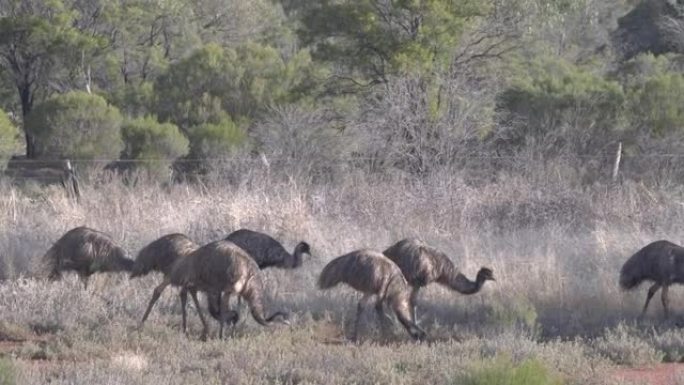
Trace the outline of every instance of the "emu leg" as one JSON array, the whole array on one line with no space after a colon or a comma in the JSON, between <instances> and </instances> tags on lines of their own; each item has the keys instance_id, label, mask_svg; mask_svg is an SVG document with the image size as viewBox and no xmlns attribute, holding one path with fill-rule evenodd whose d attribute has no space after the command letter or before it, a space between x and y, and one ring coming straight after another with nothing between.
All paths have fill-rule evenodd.
<instances>
[{"instance_id":1,"label":"emu leg","mask_svg":"<svg viewBox=\"0 0 684 385\"><path fill-rule=\"evenodd\" d=\"M417 324L418 323L417 312L417 300L419 288L418 286L413 286L412 289L410 296L410 300L411 312L412 321Z\"/></svg>"},{"instance_id":2,"label":"emu leg","mask_svg":"<svg viewBox=\"0 0 684 385\"><path fill-rule=\"evenodd\" d=\"M375 307L376 312L380 325L381 331L381 335L384 339L389 329L389 322L390 320L384 310L384 301L381 299L376 302Z\"/></svg>"},{"instance_id":3,"label":"emu leg","mask_svg":"<svg viewBox=\"0 0 684 385\"><path fill-rule=\"evenodd\" d=\"M154 289L152 298L151 299L140 323L139 328L141 328L148 317L151 310L154 305L159 298L161 294L170 283L166 278L164 281Z\"/></svg>"},{"instance_id":4,"label":"emu leg","mask_svg":"<svg viewBox=\"0 0 684 385\"><path fill-rule=\"evenodd\" d=\"M659 283L655 283L649 288L646 301L641 314L640 319L644 317L648 307L649 303L656 292L660 289L661 285Z\"/></svg>"},{"instance_id":5,"label":"emu leg","mask_svg":"<svg viewBox=\"0 0 684 385\"><path fill-rule=\"evenodd\" d=\"M357 341L358 336L358 332L362 318L365 306L372 296L372 294L365 294L362 298L358 303L357 308L357 312L352 338L353 341Z\"/></svg>"},{"instance_id":6,"label":"emu leg","mask_svg":"<svg viewBox=\"0 0 684 385\"><path fill-rule=\"evenodd\" d=\"M200 306L197 296L197 290L195 289L190 289L190 294L196 307L198 314L203 325L203 329L201 337L201 340L204 341L206 340L208 331L208 326L205 319Z\"/></svg>"},{"instance_id":7,"label":"emu leg","mask_svg":"<svg viewBox=\"0 0 684 385\"><path fill-rule=\"evenodd\" d=\"M669 300L668 296L669 286L667 285L663 285L661 293L661 299L664 311L664 315L665 319L669 319Z\"/></svg>"},{"instance_id":8,"label":"emu leg","mask_svg":"<svg viewBox=\"0 0 684 385\"><path fill-rule=\"evenodd\" d=\"M227 294L222 297L221 292L219 292L217 300L219 307L219 338L223 340L223 332L224 324L226 321L227 316L227 312L229 308L229 295Z\"/></svg>"},{"instance_id":9,"label":"emu leg","mask_svg":"<svg viewBox=\"0 0 684 385\"><path fill-rule=\"evenodd\" d=\"M187 334L187 313L186 309L187 301L187 289L183 288L180 292L179 295L181 303L182 317L182 330L184 334Z\"/></svg>"},{"instance_id":10,"label":"emu leg","mask_svg":"<svg viewBox=\"0 0 684 385\"><path fill-rule=\"evenodd\" d=\"M88 286L89 276L85 275L80 275L79 273L79 277L82 282L84 286L84 289L87 290Z\"/></svg>"}]
</instances>

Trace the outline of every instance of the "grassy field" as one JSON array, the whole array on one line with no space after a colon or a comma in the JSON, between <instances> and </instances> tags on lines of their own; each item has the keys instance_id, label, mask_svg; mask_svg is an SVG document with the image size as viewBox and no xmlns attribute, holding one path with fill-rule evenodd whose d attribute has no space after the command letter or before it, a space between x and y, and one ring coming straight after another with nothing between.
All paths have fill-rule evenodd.
<instances>
[{"instance_id":1,"label":"grassy field","mask_svg":"<svg viewBox=\"0 0 684 385\"><path fill-rule=\"evenodd\" d=\"M0 274L0 384L190 384L350 384L606 384L633 383L613 376L616 369L682 361L684 346L682 287L671 290L673 318L663 323L659 296L653 302L647 318L637 323L646 288L623 293L617 285L620 265L636 250L650 241L664 238L681 243L684 226L684 194L676 187L651 188L630 181L617 186L575 187L560 178L499 177L497 182L467 183L455 173L418 180L394 176L375 179L351 172L342 182L317 185L291 180L272 180L256 174L237 183L161 187L147 182L128 187L117 180L85 183L81 205L68 200L58 187L0 187ZM162 234L182 231L201 243L218 239L241 226L264 231L281 240L291 250L300 239L311 243L313 256L298 271L265 270L269 306L293 311L292 326L261 327L246 315L232 338L217 340L215 322L209 342L199 342L200 322L193 309L189 310L190 336L180 333L180 306L175 288L166 290L142 331L135 329L159 276L130 280L125 275L99 275L85 291L73 275L52 284L36 277L39 258L64 231L83 224L109 233L134 256L140 248ZM473 278L480 266L490 266L498 279L473 296L463 296L434 285L423 291L419 300L420 322L431 336L425 344L414 343L396 322L392 338L381 340L370 316L362 332L363 341L357 345L348 341L358 295L344 286L324 293L314 288L317 274L329 259L363 246L380 250L405 236L417 236L445 251L467 276Z\"/></svg>"}]
</instances>

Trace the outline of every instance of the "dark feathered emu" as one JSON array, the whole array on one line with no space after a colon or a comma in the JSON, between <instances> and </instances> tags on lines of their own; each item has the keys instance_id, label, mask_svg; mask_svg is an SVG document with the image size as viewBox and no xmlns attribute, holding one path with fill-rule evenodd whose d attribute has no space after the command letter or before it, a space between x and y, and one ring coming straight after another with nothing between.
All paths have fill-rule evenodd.
<instances>
[{"instance_id":1,"label":"dark feathered emu","mask_svg":"<svg viewBox=\"0 0 684 385\"><path fill-rule=\"evenodd\" d=\"M170 281L188 290L198 310L203 326L202 339L206 338L207 326L197 301L196 292L201 291L209 293L223 293L219 310L220 327L219 336L223 334L223 324L227 319L227 312L230 295L237 295L246 301L253 317L258 323L265 326L275 322L289 324L288 313L279 310L266 317L263 305L264 287L258 266L254 260L242 249L230 241L219 240L200 247L189 256L181 259L174 266L171 273Z\"/></svg>"},{"instance_id":2,"label":"dark feathered emu","mask_svg":"<svg viewBox=\"0 0 684 385\"><path fill-rule=\"evenodd\" d=\"M665 240L660 240L651 243L639 250L626 261L621 270L619 284L626 291L634 288L644 281L650 281L654 284L649 288L647 297L640 317L645 315L650 301L657 291L662 288L661 297L665 318L669 316L668 290L670 285L684 283L684 248L678 245Z\"/></svg>"},{"instance_id":3,"label":"dark feathered emu","mask_svg":"<svg viewBox=\"0 0 684 385\"><path fill-rule=\"evenodd\" d=\"M304 253L310 254L310 247L308 243L304 242L300 242L295 248L292 254L286 251L283 245L269 235L247 229L240 229L228 235L225 239L234 243L248 253L256 262L260 269L271 267L285 268L289 269L301 267L302 263L302 257Z\"/></svg>"},{"instance_id":4,"label":"dark feathered emu","mask_svg":"<svg viewBox=\"0 0 684 385\"><path fill-rule=\"evenodd\" d=\"M415 318L417 296L420 288L432 282L436 282L462 294L470 295L479 292L487 280L495 280L491 269L482 267L477 274L475 281L471 281L456 268L452 262L445 254L417 239L408 238L399 241L382 253L398 265L412 289L410 301L413 314Z\"/></svg>"},{"instance_id":5,"label":"dark feathered emu","mask_svg":"<svg viewBox=\"0 0 684 385\"><path fill-rule=\"evenodd\" d=\"M63 271L75 271L83 282L86 288L90 275L98 272L108 272L131 271L134 261L126 257L126 252L114 242L110 236L102 232L86 227L78 227L68 231L49 249L43 257L43 263L48 271L48 278L52 280L60 279Z\"/></svg>"},{"instance_id":6,"label":"dark feathered emu","mask_svg":"<svg viewBox=\"0 0 684 385\"><path fill-rule=\"evenodd\" d=\"M386 303L394 312L400 322L412 337L419 340L426 338L426 334L421 328L417 326L411 313L409 300L410 290L406 280L397 265L379 252L362 248L334 259L326 265L320 274L317 285L321 289L329 289L340 283L344 283L364 294L357 307L357 315L352 339L356 340L364 307L375 297L375 307L383 332L386 327L387 316L384 311L382 304Z\"/></svg>"},{"instance_id":7,"label":"dark feathered emu","mask_svg":"<svg viewBox=\"0 0 684 385\"><path fill-rule=\"evenodd\" d=\"M189 256L200 247L191 239L184 234L174 233L165 235L147 245L139 252L132 269L130 277L134 278L146 275L154 271L162 273L164 277L162 283L155 288L139 326L141 329L150 313L152 308L168 285L172 284L170 277L174 265L181 259ZM220 316L220 293L207 293L209 313L218 321ZM179 295L183 311L182 328L183 332L187 333L187 320L185 311L187 300L187 289L181 288ZM228 322L237 323L237 312L229 312L227 318Z\"/></svg>"}]
</instances>

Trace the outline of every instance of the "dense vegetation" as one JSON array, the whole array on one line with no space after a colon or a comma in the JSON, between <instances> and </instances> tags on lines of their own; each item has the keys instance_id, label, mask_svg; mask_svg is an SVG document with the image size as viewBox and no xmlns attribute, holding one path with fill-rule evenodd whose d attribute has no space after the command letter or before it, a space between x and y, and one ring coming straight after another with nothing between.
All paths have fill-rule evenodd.
<instances>
[{"instance_id":1,"label":"dense vegetation","mask_svg":"<svg viewBox=\"0 0 684 385\"><path fill-rule=\"evenodd\" d=\"M509 156L540 160L571 159L586 184L604 176L619 141L624 143L626 155L633 157L632 176L643 177L638 157L669 153L681 142L684 125L684 75L680 53L684 47L684 6L673 0L485 0L376 1L226 0L110 1L98 0L0 0L0 106L24 135L13 150L30 158L125 159L129 165L157 168L157 176L175 160L177 169L186 171L209 170L209 160L261 154L268 159L284 159L309 175L328 177L339 171L358 166L420 174L445 166L463 167L465 159ZM512 163L491 161L497 169Z\"/></svg>"}]
</instances>

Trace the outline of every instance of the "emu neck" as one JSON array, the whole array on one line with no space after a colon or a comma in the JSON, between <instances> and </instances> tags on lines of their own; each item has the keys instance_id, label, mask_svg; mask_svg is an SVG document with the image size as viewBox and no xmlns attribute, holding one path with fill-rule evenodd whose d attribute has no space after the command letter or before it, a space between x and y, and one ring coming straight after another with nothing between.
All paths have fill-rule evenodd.
<instances>
[{"instance_id":1,"label":"emu neck","mask_svg":"<svg viewBox=\"0 0 684 385\"><path fill-rule=\"evenodd\" d=\"M469 280L467 277L459 272L454 271L449 274L445 274L437 280L439 283L448 287L453 290L465 295L474 294L480 291L484 283L484 279L479 278L474 281Z\"/></svg>"},{"instance_id":2,"label":"emu neck","mask_svg":"<svg viewBox=\"0 0 684 385\"><path fill-rule=\"evenodd\" d=\"M295 249L292 256L293 258L291 262L291 268L297 268L301 266L302 262L303 255L302 248L299 244Z\"/></svg>"}]
</instances>

